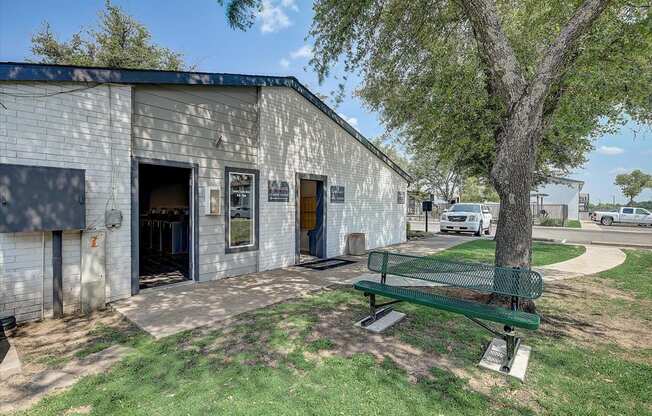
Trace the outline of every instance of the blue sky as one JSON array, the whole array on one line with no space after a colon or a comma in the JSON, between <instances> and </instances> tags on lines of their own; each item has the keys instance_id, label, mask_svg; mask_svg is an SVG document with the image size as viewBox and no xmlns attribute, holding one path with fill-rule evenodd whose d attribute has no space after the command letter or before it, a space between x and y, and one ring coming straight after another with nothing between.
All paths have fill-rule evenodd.
<instances>
[{"instance_id":1,"label":"blue sky","mask_svg":"<svg viewBox=\"0 0 652 416\"><path fill-rule=\"evenodd\" d=\"M266 7L253 28L246 32L234 31L228 27L223 10L215 0L161 1L147 0L115 0L117 4L149 28L155 42L184 53L187 63L196 65L200 71L257 74L294 75L315 92L328 95L337 86L337 81L332 79L319 86L315 75L306 67L310 54L310 41L306 39L312 16L310 2L297 0L265 0ZM44 21L49 21L58 37L66 39L83 26L91 26L104 4L104 0L85 0L31 1L0 0L0 61L23 61L31 57L30 37L39 30ZM574 173L572 177L585 181L584 192L590 192L592 201L611 201L614 196L618 202L626 200L612 182L616 174L638 168L650 173L652 169L652 130L648 127L629 124L614 135L608 135L598 139L585 167ZM355 80L349 77L347 98L336 110L364 135L371 138L384 133L378 114L367 111L361 102L351 93L355 88ZM647 190L638 198L652 200L652 190Z\"/></svg>"}]
</instances>

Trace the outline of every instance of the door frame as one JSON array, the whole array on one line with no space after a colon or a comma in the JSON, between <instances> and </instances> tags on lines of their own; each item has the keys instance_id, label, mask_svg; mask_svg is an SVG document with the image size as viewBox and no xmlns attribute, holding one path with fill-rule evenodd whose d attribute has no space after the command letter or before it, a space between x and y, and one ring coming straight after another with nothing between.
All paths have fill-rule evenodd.
<instances>
[{"instance_id":1,"label":"door frame","mask_svg":"<svg viewBox=\"0 0 652 416\"><path fill-rule=\"evenodd\" d=\"M300 186L301 180L308 180L319 181L322 183L323 191L323 208L322 223L324 228L323 231L322 252L327 256L327 218L328 188L328 176L322 175L296 172L295 175L295 264L300 264L300 203L301 199L300 191L301 187Z\"/></svg>"},{"instance_id":2,"label":"door frame","mask_svg":"<svg viewBox=\"0 0 652 416\"><path fill-rule=\"evenodd\" d=\"M140 231L139 194L139 168L140 164L189 169L190 173L189 213L190 217L189 235L190 239L189 248L189 269L190 281L199 282L199 276L198 270L199 260L199 207L198 184L198 175L199 165L195 163L173 161L139 157L132 157L131 174L131 294L134 295L138 294L140 290L139 275L140 255Z\"/></svg>"}]
</instances>

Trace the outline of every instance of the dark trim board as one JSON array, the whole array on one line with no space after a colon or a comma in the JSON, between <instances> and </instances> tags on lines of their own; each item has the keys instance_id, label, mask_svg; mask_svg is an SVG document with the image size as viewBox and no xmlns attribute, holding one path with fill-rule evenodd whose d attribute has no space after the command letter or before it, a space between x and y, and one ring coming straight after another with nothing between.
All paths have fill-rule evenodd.
<instances>
[{"instance_id":1,"label":"dark trim board","mask_svg":"<svg viewBox=\"0 0 652 416\"><path fill-rule=\"evenodd\" d=\"M328 176L306 173L301 173L297 172L295 175L295 264L300 264L300 184L301 180L310 180L322 182L323 192L323 202L324 206L323 211L323 215L324 237L322 243L324 256L327 257L327 244L328 238L327 234L328 226L327 218L328 190Z\"/></svg>"},{"instance_id":2,"label":"dark trim board","mask_svg":"<svg viewBox=\"0 0 652 416\"><path fill-rule=\"evenodd\" d=\"M260 236L259 231L260 227L259 222L260 215L259 214L260 207L259 202L260 187L259 174L259 170L254 169L231 167L225 167L224 184L224 210L225 232L225 254L253 251L257 251L259 248L259 242ZM229 200L230 196L229 189L229 173L242 173L254 175L254 185L255 189L254 196L254 244L251 246L231 248L229 240L230 225L229 220Z\"/></svg>"},{"instance_id":3,"label":"dark trim board","mask_svg":"<svg viewBox=\"0 0 652 416\"><path fill-rule=\"evenodd\" d=\"M139 233L140 227L139 200L139 165L144 164L189 169L190 173L192 187L190 197L191 226L190 259L189 272L192 281L199 282L199 223L198 164L192 163L136 157L132 157L131 176L131 294L135 295L139 293L140 289L139 277L140 277L139 263L140 251L140 237Z\"/></svg>"},{"instance_id":4,"label":"dark trim board","mask_svg":"<svg viewBox=\"0 0 652 416\"><path fill-rule=\"evenodd\" d=\"M181 85L229 86L256 87L287 87L293 89L330 118L397 173L409 183L413 181L412 177L334 111L293 76L273 76L194 72L105 68L61 65L15 62L0 62L0 81L78 82L91 83L152 84Z\"/></svg>"}]
</instances>

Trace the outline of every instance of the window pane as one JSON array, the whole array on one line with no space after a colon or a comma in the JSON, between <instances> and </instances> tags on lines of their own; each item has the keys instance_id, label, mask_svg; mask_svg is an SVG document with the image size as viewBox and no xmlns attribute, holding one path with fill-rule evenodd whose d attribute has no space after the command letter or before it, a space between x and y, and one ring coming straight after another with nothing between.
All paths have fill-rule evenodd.
<instances>
[{"instance_id":1,"label":"window pane","mask_svg":"<svg viewBox=\"0 0 652 416\"><path fill-rule=\"evenodd\" d=\"M633 213L633 209L631 208L624 208L623 211L624 214L631 214Z\"/></svg>"},{"instance_id":2,"label":"window pane","mask_svg":"<svg viewBox=\"0 0 652 416\"><path fill-rule=\"evenodd\" d=\"M229 188L230 205L229 209L230 223L229 230L230 236L230 247L237 247L254 245L254 194L254 175L248 174L230 173L229 182Z\"/></svg>"}]
</instances>

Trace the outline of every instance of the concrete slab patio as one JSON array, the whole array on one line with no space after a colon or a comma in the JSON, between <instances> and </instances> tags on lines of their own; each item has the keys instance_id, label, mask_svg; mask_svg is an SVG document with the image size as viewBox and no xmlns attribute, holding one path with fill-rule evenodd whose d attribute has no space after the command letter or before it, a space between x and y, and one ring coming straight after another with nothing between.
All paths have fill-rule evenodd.
<instances>
[{"instance_id":1,"label":"concrete slab patio","mask_svg":"<svg viewBox=\"0 0 652 416\"><path fill-rule=\"evenodd\" d=\"M366 256L356 257L345 256L341 257L357 263L322 271L313 270L295 266L271 271L255 273L237 277L202 283L182 285L150 290L122 301L113 303L112 307L136 325L156 338L162 338L182 331L215 324L239 314L301 296L334 284L350 282L352 278L367 273ZM469 237L443 236L435 238L413 241L398 245L386 247L384 249L408 254L421 255L431 254L469 240Z\"/></svg>"}]
</instances>

